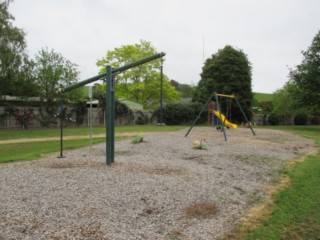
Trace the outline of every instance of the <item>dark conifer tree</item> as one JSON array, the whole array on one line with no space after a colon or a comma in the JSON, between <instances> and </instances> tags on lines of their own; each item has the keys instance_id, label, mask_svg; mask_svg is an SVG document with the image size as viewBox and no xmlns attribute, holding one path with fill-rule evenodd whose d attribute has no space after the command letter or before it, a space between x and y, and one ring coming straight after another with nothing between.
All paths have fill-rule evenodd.
<instances>
[{"instance_id":1,"label":"dark conifer tree","mask_svg":"<svg viewBox=\"0 0 320 240\"><path fill-rule=\"evenodd\" d=\"M201 74L201 78L196 89L193 99L196 102L205 103L208 99L211 93L215 92L229 95L234 94L237 98L247 117L251 119L252 115L251 110L251 105L253 97L251 82L251 65L246 54L241 50L236 49L228 45L218 51L218 52L212 55L211 58L207 59L203 67L203 70ZM232 120L239 123L244 121L240 110L233 101L231 108ZM222 110L226 111L227 105L227 100L222 98Z\"/></svg>"}]
</instances>

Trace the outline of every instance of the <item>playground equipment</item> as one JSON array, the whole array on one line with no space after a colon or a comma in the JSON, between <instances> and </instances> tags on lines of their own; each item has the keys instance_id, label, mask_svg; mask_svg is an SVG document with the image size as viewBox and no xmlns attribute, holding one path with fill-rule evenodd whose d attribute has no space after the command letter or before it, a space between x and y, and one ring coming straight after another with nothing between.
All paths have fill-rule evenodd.
<instances>
[{"instance_id":1,"label":"playground equipment","mask_svg":"<svg viewBox=\"0 0 320 240\"><path fill-rule=\"evenodd\" d=\"M201 138L200 140L195 140L193 143L193 148L200 149L207 149L208 146L206 142L205 143L205 138Z\"/></svg>"},{"instance_id":2,"label":"playground equipment","mask_svg":"<svg viewBox=\"0 0 320 240\"><path fill-rule=\"evenodd\" d=\"M162 52L139 60L123 66L117 68L113 68L109 65L106 66L106 72L85 80L69 86L61 90L61 94L72 90L90 83L100 80L106 80L107 87L106 88L106 107L105 111L106 121L106 161L107 165L111 165L114 161L114 145L115 133L114 129L115 115L115 76L126 70L143 64L165 56L165 53Z\"/></svg>"},{"instance_id":3,"label":"playground equipment","mask_svg":"<svg viewBox=\"0 0 320 240\"><path fill-rule=\"evenodd\" d=\"M223 114L220 112L216 110L214 110L214 115L219 118L224 125L231 128L236 128L239 126L236 124L234 124L228 121L224 114Z\"/></svg>"},{"instance_id":4,"label":"playground equipment","mask_svg":"<svg viewBox=\"0 0 320 240\"><path fill-rule=\"evenodd\" d=\"M229 122L226 118L221 112L221 107L219 99L219 97L223 97L227 98L234 99L241 112L243 116L246 121L246 123L249 127L254 135L256 135L242 108L237 99L234 95L230 95L220 94L213 92L209 97L206 103L204 104L196 118L193 122L191 126L185 135L186 138L200 117L205 108L212 99L215 96L216 108L213 107L213 112L216 117L220 120L221 126L222 131L224 135L225 141L227 141L227 138L224 125L225 126L236 128L237 126L238 125ZM231 103L230 101L230 105L231 107Z\"/></svg>"},{"instance_id":5,"label":"playground equipment","mask_svg":"<svg viewBox=\"0 0 320 240\"><path fill-rule=\"evenodd\" d=\"M224 125L231 128L236 128L239 126L236 124L232 123L228 121L226 116L219 111L218 111L216 106L216 102L210 102L208 105L208 121L209 125L216 126L214 125L218 126L218 121L215 121L215 117L221 121L219 122L223 122ZM229 104L229 100L228 102L228 107L226 112L229 113L229 117L231 117L231 104ZM230 109L230 112L229 110ZM230 105L230 107L229 106Z\"/></svg>"}]
</instances>

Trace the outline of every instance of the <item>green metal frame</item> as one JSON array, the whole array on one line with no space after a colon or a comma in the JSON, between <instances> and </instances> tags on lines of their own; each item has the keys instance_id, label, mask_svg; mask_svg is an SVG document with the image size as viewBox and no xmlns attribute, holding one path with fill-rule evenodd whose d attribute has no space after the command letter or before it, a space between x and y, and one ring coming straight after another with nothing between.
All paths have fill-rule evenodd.
<instances>
[{"instance_id":1,"label":"green metal frame","mask_svg":"<svg viewBox=\"0 0 320 240\"><path fill-rule=\"evenodd\" d=\"M111 165L114 161L115 156L114 151L115 129L114 130L115 122L115 76L126 70L163 57L166 55L163 52L147 57L123 66L118 68L113 69L110 65L106 66L106 72L85 80L69 86L65 88L61 91L61 94L72 90L90 83L100 80L106 79L106 107L105 111L106 123L106 164Z\"/></svg>"},{"instance_id":2,"label":"green metal frame","mask_svg":"<svg viewBox=\"0 0 320 240\"><path fill-rule=\"evenodd\" d=\"M185 135L186 138L200 117L202 113L208 104L211 100L213 96L214 96L217 103L217 108L220 114L220 117L219 122L220 120L222 130L224 135L225 141L227 141L227 138L224 125L224 122L221 121L221 108L220 103L218 97L224 97L231 98L235 99L236 102L241 111L241 112L249 126L254 136L255 135L256 135L253 129L244 112L235 95L231 95L219 94L215 92L213 92L209 97L206 103L204 104L196 118L193 122L189 129Z\"/></svg>"}]
</instances>

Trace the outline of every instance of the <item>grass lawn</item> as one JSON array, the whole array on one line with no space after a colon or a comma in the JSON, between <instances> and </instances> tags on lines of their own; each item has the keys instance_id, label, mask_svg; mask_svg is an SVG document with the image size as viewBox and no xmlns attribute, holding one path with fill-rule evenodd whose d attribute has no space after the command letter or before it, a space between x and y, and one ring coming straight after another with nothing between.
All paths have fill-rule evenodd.
<instances>
[{"instance_id":1,"label":"grass lawn","mask_svg":"<svg viewBox=\"0 0 320 240\"><path fill-rule=\"evenodd\" d=\"M25 138L36 138L55 137L60 136L60 128L53 128L51 129L37 129L15 130L0 130L0 140L14 139ZM151 132L170 131L174 131L179 130L184 128L186 126L166 126L144 125L135 125L131 126L115 126L115 133L132 132ZM63 135L65 136L90 135L90 129L82 127L80 128L63 128ZM95 134L105 134L106 132L105 127L94 127L92 132Z\"/></svg>"},{"instance_id":2,"label":"grass lawn","mask_svg":"<svg viewBox=\"0 0 320 240\"><path fill-rule=\"evenodd\" d=\"M44 141L40 142L30 142L20 143L0 144L0 163L9 162L38 159L46 154L60 151L60 141ZM60 129L29 129L25 130L0 130L0 140L4 140L24 138L39 138L60 136ZM182 126L165 126L143 125L134 126L117 126L115 129L116 133L145 132L175 131L185 128ZM76 140L63 140L63 146L64 150L71 149L75 149L89 145L89 139L78 139ZM87 128L66 128L64 131L64 136L90 135L90 130ZM93 134L98 134L105 133L105 127L93 128ZM93 138L93 143L105 142L105 138ZM116 140L120 139L118 136Z\"/></svg>"},{"instance_id":3,"label":"grass lawn","mask_svg":"<svg viewBox=\"0 0 320 240\"><path fill-rule=\"evenodd\" d=\"M271 210L271 215L261 221L261 226L251 231L248 231L244 239L257 240L255 239L276 240L296 240L301 239L316 240L320 239L320 209L319 205L320 193L320 150L315 156L310 155L303 163L296 163L293 167L285 169L285 174L291 178L291 184L290 186L274 196L274 205ZM316 139L315 140L320 148L320 126L306 126L282 127L275 127L275 129L290 131L308 138Z\"/></svg>"},{"instance_id":4,"label":"grass lawn","mask_svg":"<svg viewBox=\"0 0 320 240\"><path fill-rule=\"evenodd\" d=\"M273 94L265 93L254 93L254 98L257 102L272 101L273 99Z\"/></svg>"},{"instance_id":5,"label":"grass lawn","mask_svg":"<svg viewBox=\"0 0 320 240\"><path fill-rule=\"evenodd\" d=\"M19 161L32 160L38 159L46 154L50 153L57 152L57 157L60 152L60 141L44 141L42 142L30 142L24 143L4 144L0 144L0 163ZM80 139L78 140L64 140L63 145L64 150L80 148L81 147L87 146L91 143L86 139ZM92 142L95 143L105 142L105 138L97 138L92 140Z\"/></svg>"}]
</instances>

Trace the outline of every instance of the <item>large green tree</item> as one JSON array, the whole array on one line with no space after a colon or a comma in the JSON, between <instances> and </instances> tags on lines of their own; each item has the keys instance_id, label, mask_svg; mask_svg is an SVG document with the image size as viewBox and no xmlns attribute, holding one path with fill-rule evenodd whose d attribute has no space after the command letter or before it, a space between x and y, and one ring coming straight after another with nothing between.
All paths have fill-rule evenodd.
<instances>
[{"instance_id":1,"label":"large green tree","mask_svg":"<svg viewBox=\"0 0 320 240\"><path fill-rule=\"evenodd\" d=\"M302 94L300 90L297 85L293 82L288 82L281 88L274 92L273 101L273 112L277 115L295 115L295 114L303 112L303 107L301 102L301 98Z\"/></svg>"},{"instance_id":2,"label":"large green tree","mask_svg":"<svg viewBox=\"0 0 320 240\"><path fill-rule=\"evenodd\" d=\"M150 62L128 70L116 76L116 97L121 98L127 98L143 104L145 107L152 108L156 106L159 102L160 96L160 74L159 70L161 65L161 60L155 60ZM105 66L110 65L115 68L125 65L143 58L157 53L155 49L150 42L142 40L138 43L133 45L125 45L107 52L106 56L97 61L97 66L101 68L100 73L105 72ZM163 99L167 102L172 102L179 98L180 94L170 84L168 77L163 73Z\"/></svg>"},{"instance_id":3,"label":"large green tree","mask_svg":"<svg viewBox=\"0 0 320 240\"><path fill-rule=\"evenodd\" d=\"M0 3L0 95L32 96L36 95L36 87L33 82L32 76L33 68L33 62L29 60L25 50L26 49L25 34L22 29L14 26L13 23L14 17L9 13L8 8L10 1L5 1Z\"/></svg>"},{"instance_id":4,"label":"large green tree","mask_svg":"<svg viewBox=\"0 0 320 240\"><path fill-rule=\"evenodd\" d=\"M301 90L302 94L302 100L305 107L312 113L320 114L320 31L314 36L311 46L307 50L302 52L304 58L303 59L302 63L295 68L291 70L289 75L292 82L297 85L297 87Z\"/></svg>"},{"instance_id":5,"label":"large green tree","mask_svg":"<svg viewBox=\"0 0 320 240\"><path fill-rule=\"evenodd\" d=\"M173 87L178 91L181 93L181 97L184 98L192 98L195 90L195 87L188 84L182 84L174 80L171 80L170 82Z\"/></svg>"},{"instance_id":6,"label":"large green tree","mask_svg":"<svg viewBox=\"0 0 320 240\"><path fill-rule=\"evenodd\" d=\"M49 49L45 48L46 49L41 49L35 58L35 68L36 82L38 86L39 90L39 96L42 102L46 102L48 105L52 104L60 99L59 93L63 88L72 84L76 83L78 79L79 73L77 69L77 65L68 60L64 58L61 54ZM82 98L81 89L77 89L65 94L64 100L77 101Z\"/></svg>"},{"instance_id":7,"label":"large green tree","mask_svg":"<svg viewBox=\"0 0 320 240\"><path fill-rule=\"evenodd\" d=\"M228 45L218 51L218 52L212 55L211 58L207 59L203 67L200 80L196 89L193 100L204 104L208 99L212 92L215 92L223 94L235 94L247 117L251 118L252 114L251 111L251 107L253 96L251 84L251 65L246 54L242 50L236 49ZM244 121L240 110L234 103L231 110L233 118L237 121L240 122ZM221 106L226 109L227 104Z\"/></svg>"}]
</instances>

